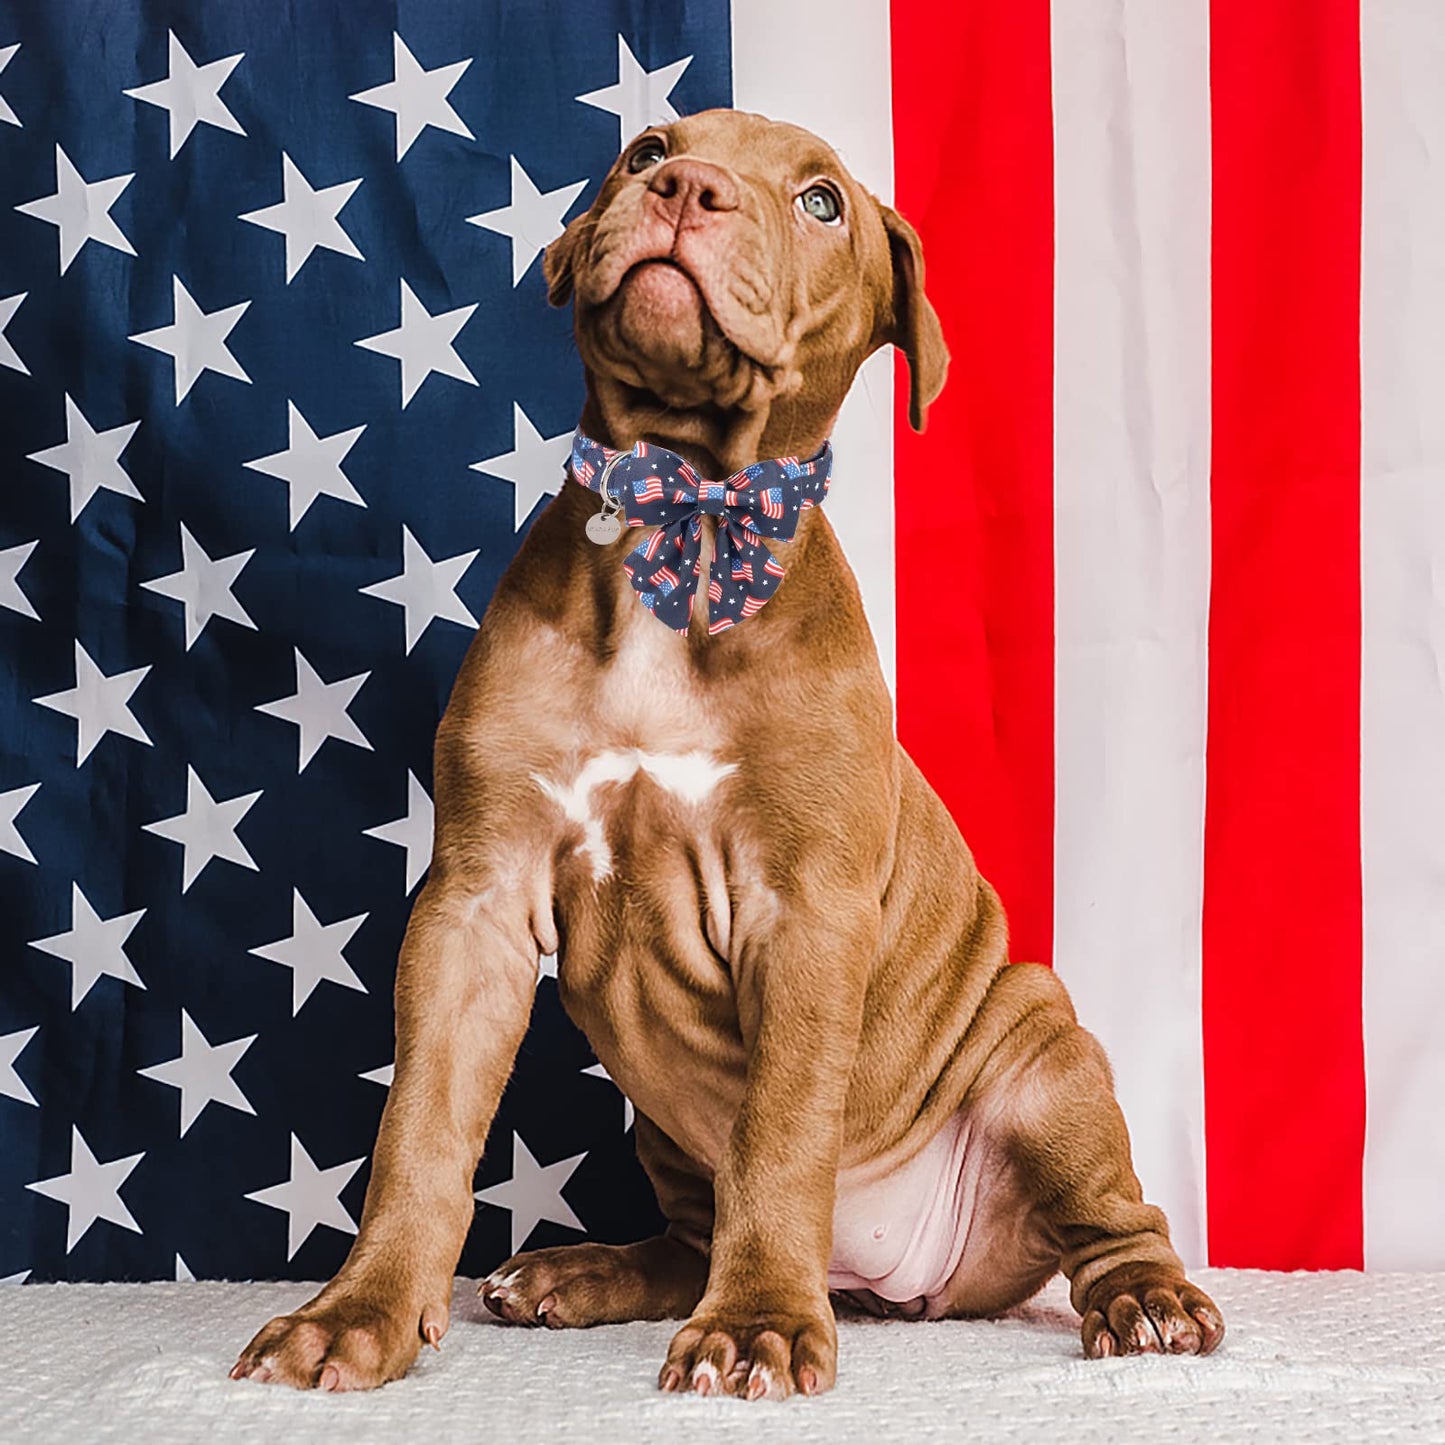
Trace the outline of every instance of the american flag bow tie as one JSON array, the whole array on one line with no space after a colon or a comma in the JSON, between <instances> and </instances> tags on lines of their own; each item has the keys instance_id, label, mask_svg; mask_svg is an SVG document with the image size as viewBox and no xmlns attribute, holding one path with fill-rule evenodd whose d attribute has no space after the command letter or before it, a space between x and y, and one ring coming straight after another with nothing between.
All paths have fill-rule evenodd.
<instances>
[{"instance_id":1,"label":"american flag bow tie","mask_svg":"<svg viewBox=\"0 0 1445 1445\"><path fill-rule=\"evenodd\" d=\"M628 526L659 528L625 558L623 565L641 601L661 622L686 635L698 584L703 513L719 517L708 585L709 635L721 632L756 613L775 592L785 573L762 538L792 539L803 511L824 500L829 486L832 454L828 441L811 459L788 457L758 461L718 483L702 479L685 460L670 450L640 441L629 453L606 448L579 431L572 442L571 473L578 482L620 506Z\"/></svg>"}]
</instances>

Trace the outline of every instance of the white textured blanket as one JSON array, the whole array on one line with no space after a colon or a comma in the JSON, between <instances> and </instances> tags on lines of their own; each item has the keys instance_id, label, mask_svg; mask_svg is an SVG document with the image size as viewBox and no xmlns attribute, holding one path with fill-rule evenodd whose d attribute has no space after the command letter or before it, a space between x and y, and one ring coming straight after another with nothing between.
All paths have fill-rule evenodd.
<instances>
[{"instance_id":1,"label":"white textured blanket","mask_svg":"<svg viewBox=\"0 0 1445 1445\"><path fill-rule=\"evenodd\" d=\"M107 1441L220 1445L227 1441L470 1442L537 1440L573 1442L933 1440L1047 1442L1207 1442L1445 1441L1445 1275L1274 1274L1209 1269L1197 1276L1227 1314L1228 1337L1209 1359L1151 1357L1084 1361L1062 1281L1007 1318L986 1322L842 1321L840 1383L829 1396L776 1403L661 1395L654 1384L673 1326L645 1323L568 1333L520 1329L495 1322L459 1279L452 1328L438 1355L426 1349L408 1378L367 1395L326 1396L226 1379L239 1347L265 1319L309 1298L311 1287L293 1284L43 1285L0 1290L0 1439L7 1444Z\"/></svg>"}]
</instances>

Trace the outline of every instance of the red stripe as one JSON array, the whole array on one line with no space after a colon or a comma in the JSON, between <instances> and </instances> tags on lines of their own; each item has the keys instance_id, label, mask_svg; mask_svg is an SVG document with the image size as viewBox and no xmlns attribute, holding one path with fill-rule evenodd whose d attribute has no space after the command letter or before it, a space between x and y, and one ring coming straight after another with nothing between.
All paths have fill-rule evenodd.
<instances>
[{"instance_id":1,"label":"red stripe","mask_svg":"<svg viewBox=\"0 0 1445 1445\"><path fill-rule=\"evenodd\" d=\"M1216 1266L1361 1268L1364 1077L1361 1017L1359 423L1360 0L1213 0L1211 45L1213 129L1213 503L1203 995L1210 1257Z\"/></svg>"},{"instance_id":2,"label":"red stripe","mask_svg":"<svg viewBox=\"0 0 1445 1445\"><path fill-rule=\"evenodd\" d=\"M1052 960L1053 752L1052 383L1053 211L1049 0L894 0L892 65L896 203L924 240L928 293L939 311L953 358L948 383L919 438L906 425L906 380L900 362L896 435L898 707L900 738L950 809L1009 912L1013 958Z\"/></svg>"}]
</instances>

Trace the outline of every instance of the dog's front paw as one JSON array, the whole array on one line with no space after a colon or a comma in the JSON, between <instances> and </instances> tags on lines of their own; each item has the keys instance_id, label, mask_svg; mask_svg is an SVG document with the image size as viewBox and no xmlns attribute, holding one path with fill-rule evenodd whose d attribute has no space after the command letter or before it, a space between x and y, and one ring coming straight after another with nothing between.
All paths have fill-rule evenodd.
<instances>
[{"instance_id":1,"label":"dog's front paw","mask_svg":"<svg viewBox=\"0 0 1445 1445\"><path fill-rule=\"evenodd\" d=\"M796 1391L809 1396L831 1388L836 1378L837 1334L831 1308L825 1303L819 1308L794 1312L782 1310L701 1309L675 1335L658 1383L662 1391L695 1391L702 1395L726 1393L748 1399L770 1398L780 1401Z\"/></svg>"},{"instance_id":2,"label":"dog's front paw","mask_svg":"<svg viewBox=\"0 0 1445 1445\"><path fill-rule=\"evenodd\" d=\"M439 1303L426 1306L396 1305L372 1295L331 1295L324 1293L294 1313L273 1318L252 1338L229 1373L231 1378L334 1391L369 1390L405 1375L424 1340L437 1347L450 1322L448 1304Z\"/></svg>"},{"instance_id":3,"label":"dog's front paw","mask_svg":"<svg viewBox=\"0 0 1445 1445\"><path fill-rule=\"evenodd\" d=\"M1084 1353L1091 1358L1138 1353L1208 1354L1216 1348L1226 1332L1221 1312L1208 1295L1177 1274L1151 1265L1124 1266L1101 1279L1089 1292L1081 1328Z\"/></svg>"}]
</instances>

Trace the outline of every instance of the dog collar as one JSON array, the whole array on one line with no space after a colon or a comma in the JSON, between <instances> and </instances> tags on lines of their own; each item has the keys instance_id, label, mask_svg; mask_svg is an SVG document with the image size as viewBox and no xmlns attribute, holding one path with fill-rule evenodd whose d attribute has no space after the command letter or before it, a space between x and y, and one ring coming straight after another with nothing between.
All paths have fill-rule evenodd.
<instances>
[{"instance_id":1,"label":"dog collar","mask_svg":"<svg viewBox=\"0 0 1445 1445\"><path fill-rule=\"evenodd\" d=\"M755 614L778 589L785 572L764 542L764 537L785 541L793 538L802 512L825 500L833 456L828 442L810 459L787 457L757 462L719 482L702 479L684 459L668 449L640 442L630 451L615 451L577 431L569 464L574 480L603 496L603 511L589 520L588 537L603 545L620 535L619 512L630 527L658 527L622 564L640 600L661 622L686 635L698 586L702 515L719 517L708 583L709 634L716 634Z\"/></svg>"}]
</instances>

